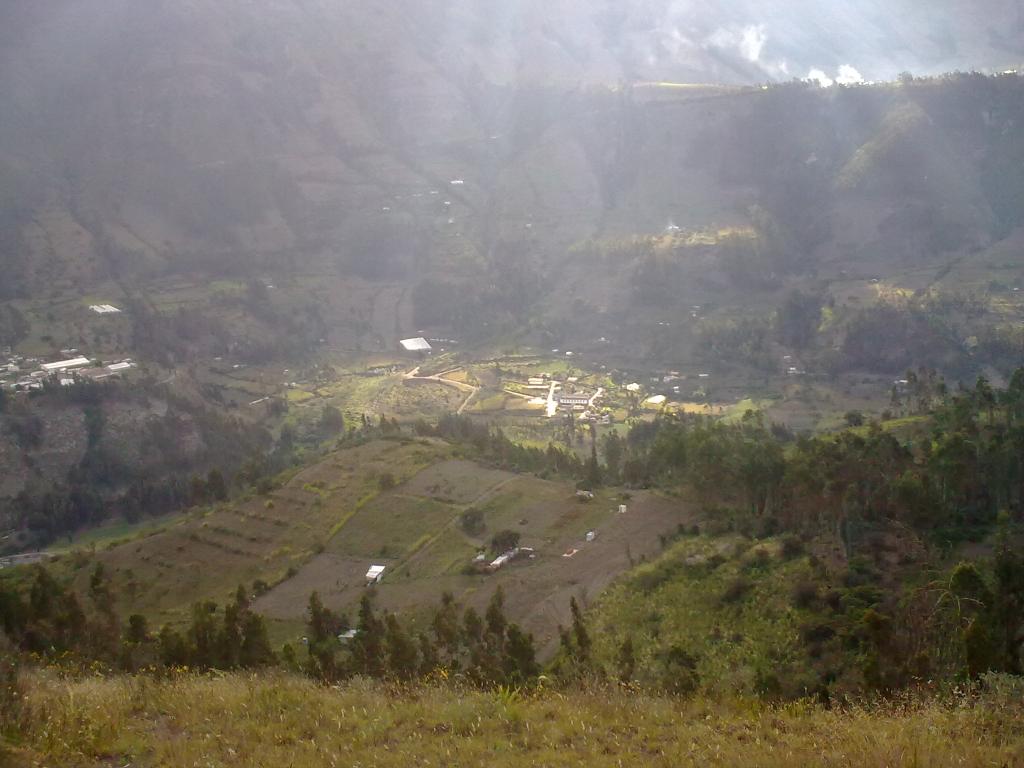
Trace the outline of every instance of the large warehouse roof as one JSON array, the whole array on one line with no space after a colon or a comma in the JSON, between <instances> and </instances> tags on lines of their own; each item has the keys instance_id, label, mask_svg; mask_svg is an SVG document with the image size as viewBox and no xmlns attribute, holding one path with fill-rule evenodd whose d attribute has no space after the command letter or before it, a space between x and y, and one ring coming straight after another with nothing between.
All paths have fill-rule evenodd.
<instances>
[{"instance_id":1,"label":"large warehouse roof","mask_svg":"<svg viewBox=\"0 0 1024 768\"><path fill-rule=\"evenodd\" d=\"M430 351L432 348L430 344L422 337L405 339L400 342L402 346L405 350L418 352L423 351Z\"/></svg>"}]
</instances>

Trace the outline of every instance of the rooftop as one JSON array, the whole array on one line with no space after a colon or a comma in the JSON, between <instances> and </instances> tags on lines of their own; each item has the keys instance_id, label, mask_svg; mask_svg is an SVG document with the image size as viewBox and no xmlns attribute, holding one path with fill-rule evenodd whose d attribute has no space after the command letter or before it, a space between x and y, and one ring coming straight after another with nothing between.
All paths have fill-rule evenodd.
<instances>
[{"instance_id":1,"label":"rooftop","mask_svg":"<svg viewBox=\"0 0 1024 768\"><path fill-rule=\"evenodd\" d=\"M418 338L413 338L401 340L400 345L407 351L430 351L432 348L429 342L425 338L417 337Z\"/></svg>"},{"instance_id":2,"label":"rooftop","mask_svg":"<svg viewBox=\"0 0 1024 768\"><path fill-rule=\"evenodd\" d=\"M43 371L50 372L58 371L63 369L78 368L84 367L90 365L90 359L83 357L78 357L71 359L49 363L44 363L41 367Z\"/></svg>"}]
</instances>

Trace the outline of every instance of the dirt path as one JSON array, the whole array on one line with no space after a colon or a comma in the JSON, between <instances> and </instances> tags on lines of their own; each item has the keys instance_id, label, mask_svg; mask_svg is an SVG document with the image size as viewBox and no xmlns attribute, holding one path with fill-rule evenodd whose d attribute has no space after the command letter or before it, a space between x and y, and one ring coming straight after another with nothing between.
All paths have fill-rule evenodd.
<instances>
[{"instance_id":1,"label":"dirt path","mask_svg":"<svg viewBox=\"0 0 1024 768\"><path fill-rule=\"evenodd\" d=\"M480 388L466 383L444 378L442 377L446 375L462 369L457 368L448 370L441 373L428 376L419 376L420 366L418 366L402 376L404 381L427 381L437 383L457 389L469 394L457 410L456 413L461 415L478 393Z\"/></svg>"},{"instance_id":2,"label":"dirt path","mask_svg":"<svg viewBox=\"0 0 1024 768\"><path fill-rule=\"evenodd\" d=\"M414 552L410 554L396 564L396 569L415 563L418 558L424 556L437 541L450 530L458 525L462 513L460 512L441 528L427 541ZM464 510L470 509L479 505L496 494L503 488L516 480L518 476L511 476L490 487L481 493L468 504L463 506Z\"/></svg>"}]
</instances>

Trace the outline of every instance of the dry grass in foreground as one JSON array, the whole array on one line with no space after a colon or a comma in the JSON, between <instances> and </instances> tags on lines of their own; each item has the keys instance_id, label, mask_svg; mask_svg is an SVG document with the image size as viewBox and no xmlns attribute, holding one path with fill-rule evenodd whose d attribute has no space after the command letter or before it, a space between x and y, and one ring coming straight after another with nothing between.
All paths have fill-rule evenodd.
<instances>
[{"instance_id":1,"label":"dry grass in foreground","mask_svg":"<svg viewBox=\"0 0 1024 768\"><path fill-rule=\"evenodd\" d=\"M979 697L961 697L945 703L898 703L829 711L808 703L771 707L752 701L678 700L616 690L580 692L462 692L429 686L401 691L358 681L341 688L325 688L302 678L285 675L204 677L191 675L164 681L140 676L64 681L43 672L27 677L27 704L20 734L5 756L7 766L76 766L462 766L491 765L554 766L835 766L1024 766L1024 709L1018 685L1002 684Z\"/></svg>"}]
</instances>

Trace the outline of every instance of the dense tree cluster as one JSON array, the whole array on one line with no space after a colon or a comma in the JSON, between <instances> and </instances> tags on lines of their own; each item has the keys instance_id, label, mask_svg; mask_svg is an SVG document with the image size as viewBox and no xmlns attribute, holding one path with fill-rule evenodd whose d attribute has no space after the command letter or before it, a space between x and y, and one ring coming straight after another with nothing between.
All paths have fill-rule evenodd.
<instances>
[{"instance_id":1,"label":"dense tree cluster","mask_svg":"<svg viewBox=\"0 0 1024 768\"><path fill-rule=\"evenodd\" d=\"M224 606L222 618L218 618L218 606L210 601L193 605L191 623L183 634L167 625L157 634L150 632L146 618L134 613L124 625L117 612L118 599L102 564L97 563L89 577L86 598L53 576L45 567L37 566L27 586L9 580L0 585L0 624L7 639L15 649L54 661L101 662L109 667L131 671L144 667L167 667L186 666L204 669L254 668L274 663L275 657L270 648L263 617L251 610L245 590L240 587L233 601Z\"/></svg>"},{"instance_id":2,"label":"dense tree cluster","mask_svg":"<svg viewBox=\"0 0 1024 768\"><path fill-rule=\"evenodd\" d=\"M267 448L270 436L260 427L219 413L146 385L128 387L112 382L96 383L84 382L68 387L54 387L31 399L20 399L0 411L0 430L9 434L30 461L36 452L45 448L47 436L44 418L58 409L82 414L82 455L63 478L30 479L25 488L2 510L20 531L19 546L36 547L118 515L134 521L145 515L160 515L186 506L224 500L230 491L229 473L237 471ZM149 416L141 425L143 451L136 456L124 450L122 427L111 425L110 410L127 404L143 409L154 399L168 403L165 414Z\"/></svg>"},{"instance_id":3,"label":"dense tree cluster","mask_svg":"<svg viewBox=\"0 0 1024 768\"><path fill-rule=\"evenodd\" d=\"M812 558L820 582L834 585L825 593L814 583L794 585L793 606L810 614L800 642L808 657L799 675L781 670L763 673L759 683L767 694L801 695L810 690L890 690L930 678L945 679L991 671L1020 673L1024 662L1024 559L1016 543L1024 513L1024 368L1015 372L1006 390L997 391L982 376L973 387L951 392L932 370L908 371L906 385L894 391L893 407L919 416L894 431L873 423L828 435L798 438L765 425L754 412L732 425L696 417L667 417L634 427L626 439L608 435L603 444L607 473L631 485L689 485L705 503L707 530L733 530L761 537L789 531L790 558L800 551L796 536L833 541L841 547L842 560L829 566ZM943 550L961 540L983 540L1002 530L991 559L960 565L926 584L905 581L890 555L901 551L943 573ZM725 605L747 600L752 582L740 577L721 598ZM675 572L669 564L644 578L654 583L636 587L651 590ZM769 561L751 568L773 568Z\"/></svg>"},{"instance_id":4,"label":"dense tree cluster","mask_svg":"<svg viewBox=\"0 0 1024 768\"><path fill-rule=\"evenodd\" d=\"M521 472L561 474L577 477L583 476L584 466L576 455L551 444L545 449L523 446L509 439L500 428L496 428L468 417L454 414L445 414L435 426L419 420L413 427L418 435L435 436L472 447L474 459L504 469Z\"/></svg>"},{"instance_id":5,"label":"dense tree cluster","mask_svg":"<svg viewBox=\"0 0 1024 768\"><path fill-rule=\"evenodd\" d=\"M427 629L414 634L404 626L394 614L377 615L370 594L363 595L354 631L348 631L348 620L324 607L317 593L311 594L307 616L307 635L308 659L304 665L311 675L331 682L355 675L403 681L434 675L447 679L457 674L475 685L522 684L539 674L532 637L505 617L503 593L500 588L493 595L483 616L471 607L461 610L451 594L445 593Z\"/></svg>"}]
</instances>

